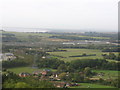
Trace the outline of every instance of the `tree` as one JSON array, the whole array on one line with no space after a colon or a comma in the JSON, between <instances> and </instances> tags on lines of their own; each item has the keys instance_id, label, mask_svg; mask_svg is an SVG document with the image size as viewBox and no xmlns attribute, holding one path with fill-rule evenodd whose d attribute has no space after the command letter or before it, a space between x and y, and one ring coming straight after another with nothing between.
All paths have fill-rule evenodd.
<instances>
[{"instance_id":1,"label":"tree","mask_svg":"<svg viewBox=\"0 0 120 90\"><path fill-rule=\"evenodd\" d=\"M67 70L67 66L65 64L61 64L58 68L58 72L66 72Z\"/></svg>"},{"instance_id":2,"label":"tree","mask_svg":"<svg viewBox=\"0 0 120 90\"><path fill-rule=\"evenodd\" d=\"M83 52L82 56L86 56L88 54L84 53Z\"/></svg>"},{"instance_id":3,"label":"tree","mask_svg":"<svg viewBox=\"0 0 120 90\"><path fill-rule=\"evenodd\" d=\"M120 61L120 53L118 53L118 55L117 60Z\"/></svg>"},{"instance_id":4,"label":"tree","mask_svg":"<svg viewBox=\"0 0 120 90\"><path fill-rule=\"evenodd\" d=\"M90 67L86 67L84 70L85 77L86 76L90 76L92 73Z\"/></svg>"},{"instance_id":5,"label":"tree","mask_svg":"<svg viewBox=\"0 0 120 90\"><path fill-rule=\"evenodd\" d=\"M109 58L112 59L116 59L116 55L114 53L110 52L109 54Z\"/></svg>"},{"instance_id":6,"label":"tree","mask_svg":"<svg viewBox=\"0 0 120 90\"><path fill-rule=\"evenodd\" d=\"M73 79L73 81L78 82L83 82L84 80L84 76L82 75L79 74L81 73L74 73L73 76L74 74Z\"/></svg>"},{"instance_id":7,"label":"tree","mask_svg":"<svg viewBox=\"0 0 120 90\"><path fill-rule=\"evenodd\" d=\"M6 88L14 88L15 86L15 82L12 78L11 80L5 80L7 81L3 82L3 86L1 87Z\"/></svg>"},{"instance_id":8,"label":"tree","mask_svg":"<svg viewBox=\"0 0 120 90\"><path fill-rule=\"evenodd\" d=\"M70 66L68 66L67 69L68 72L75 72L76 70Z\"/></svg>"},{"instance_id":9,"label":"tree","mask_svg":"<svg viewBox=\"0 0 120 90\"><path fill-rule=\"evenodd\" d=\"M58 77L62 80L66 80L67 76L66 78L67 73L64 72L60 74L59 75Z\"/></svg>"}]
</instances>

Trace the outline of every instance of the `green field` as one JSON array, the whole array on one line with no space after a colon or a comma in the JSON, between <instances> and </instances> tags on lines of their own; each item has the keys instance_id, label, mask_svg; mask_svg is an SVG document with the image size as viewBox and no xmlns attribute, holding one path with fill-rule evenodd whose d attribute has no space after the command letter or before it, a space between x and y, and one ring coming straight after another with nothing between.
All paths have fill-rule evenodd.
<instances>
[{"instance_id":1,"label":"green field","mask_svg":"<svg viewBox=\"0 0 120 90\"><path fill-rule=\"evenodd\" d=\"M33 39L32 41L37 40L35 39L40 40L46 38L47 38L53 34L41 33L31 33L19 32L20 33L16 32L3 32L6 33L15 34L15 37L20 40L25 41L31 41L31 39ZM31 35L33 37L31 38L30 37Z\"/></svg>"},{"instance_id":2,"label":"green field","mask_svg":"<svg viewBox=\"0 0 120 90\"><path fill-rule=\"evenodd\" d=\"M102 85L95 84L85 83L77 83L81 85L80 86L70 87L71 88L114 88L116 87Z\"/></svg>"},{"instance_id":3,"label":"green field","mask_svg":"<svg viewBox=\"0 0 120 90\"><path fill-rule=\"evenodd\" d=\"M97 74L103 73L103 76L94 76L92 77L99 78L107 79L112 78L113 79L118 78L118 73L120 73L120 71L116 71L108 70L93 70L93 72L99 73Z\"/></svg>"},{"instance_id":4,"label":"green field","mask_svg":"<svg viewBox=\"0 0 120 90\"><path fill-rule=\"evenodd\" d=\"M83 35L69 35L75 37L80 37L91 38L100 39L98 40L105 39L110 39L110 37L95 37Z\"/></svg>"},{"instance_id":5,"label":"green field","mask_svg":"<svg viewBox=\"0 0 120 90\"><path fill-rule=\"evenodd\" d=\"M35 71L39 71L40 69L40 71L44 69L46 69L46 68L44 68L38 69L30 67L17 67L15 68L9 68L8 70L13 72L17 74L22 73L20 72L24 72L33 73ZM54 69L50 69L50 70L55 71ZM47 70L48 69L50 68L47 68Z\"/></svg>"},{"instance_id":6,"label":"green field","mask_svg":"<svg viewBox=\"0 0 120 90\"><path fill-rule=\"evenodd\" d=\"M64 52L60 51L62 52L48 52L49 54L54 55L57 57L58 56L61 56L65 58L61 58L59 57L60 59L65 61L69 61L77 59L94 59L98 58L102 59L103 57L101 55L103 52L101 50L87 49L65 49L63 50L67 50L67 52L63 51ZM77 57L68 57L74 55L80 55L84 53L89 54L96 54L96 56L91 56Z\"/></svg>"}]
</instances>

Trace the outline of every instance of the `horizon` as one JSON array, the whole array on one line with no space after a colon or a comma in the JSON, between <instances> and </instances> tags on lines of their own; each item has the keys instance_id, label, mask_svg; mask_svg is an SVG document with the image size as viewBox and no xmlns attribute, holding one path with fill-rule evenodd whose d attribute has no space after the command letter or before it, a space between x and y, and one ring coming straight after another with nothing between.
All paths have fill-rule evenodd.
<instances>
[{"instance_id":1,"label":"horizon","mask_svg":"<svg viewBox=\"0 0 120 90\"><path fill-rule=\"evenodd\" d=\"M101 30L88 29L84 30L86 29L59 29L55 28L57 29L53 28L54 29L50 28L32 28L18 27L5 27L1 29L1 30L13 32L66 32L73 33L71 32L75 33L79 32L77 33L82 32L101 32L106 33L104 32L108 33L106 32L110 33L108 32L113 33L117 33L119 32L114 30L112 31L108 31L110 30L105 31L107 30L99 31Z\"/></svg>"}]
</instances>

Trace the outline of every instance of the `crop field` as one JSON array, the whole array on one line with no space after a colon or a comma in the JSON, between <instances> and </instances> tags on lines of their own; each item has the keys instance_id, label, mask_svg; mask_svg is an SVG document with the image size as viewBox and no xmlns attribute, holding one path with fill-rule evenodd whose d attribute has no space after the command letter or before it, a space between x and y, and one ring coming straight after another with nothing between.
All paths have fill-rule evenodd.
<instances>
[{"instance_id":1,"label":"crop field","mask_svg":"<svg viewBox=\"0 0 120 90\"><path fill-rule=\"evenodd\" d=\"M99 74L103 73L102 77L101 75L99 76L93 76L96 78L100 78L107 79L112 78L113 79L118 78L118 76L120 72L120 71L107 70L93 70L93 72L95 72Z\"/></svg>"},{"instance_id":2,"label":"crop field","mask_svg":"<svg viewBox=\"0 0 120 90\"><path fill-rule=\"evenodd\" d=\"M85 83L77 83L81 86L69 87L72 88L114 88L116 87L102 85L95 84Z\"/></svg>"},{"instance_id":3,"label":"crop field","mask_svg":"<svg viewBox=\"0 0 120 90\"><path fill-rule=\"evenodd\" d=\"M47 52L50 54L56 56L56 58L58 56L62 56L63 58L58 57L59 58L62 60L67 61L69 61L79 59L94 59L98 58L102 59L103 57L101 55L103 52L99 50L89 49L63 49L68 51L54 52ZM83 53L90 54L96 54L96 56L90 56L76 57L70 57L68 56L79 55L85 54Z\"/></svg>"},{"instance_id":4,"label":"crop field","mask_svg":"<svg viewBox=\"0 0 120 90\"><path fill-rule=\"evenodd\" d=\"M13 72L17 74L22 73L20 72L24 72L33 73L35 71L39 71L40 69L40 71L44 69L48 69L50 68L44 68L38 69L30 67L16 67L14 68L9 68L8 70ZM49 69L53 71L56 71L53 69Z\"/></svg>"}]
</instances>

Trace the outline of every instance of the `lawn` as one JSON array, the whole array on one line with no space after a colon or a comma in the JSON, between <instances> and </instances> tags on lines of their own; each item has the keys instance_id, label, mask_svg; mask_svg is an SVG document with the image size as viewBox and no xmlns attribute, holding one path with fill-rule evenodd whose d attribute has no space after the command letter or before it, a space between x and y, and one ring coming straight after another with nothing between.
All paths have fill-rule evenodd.
<instances>
[{"instance_id":1,"label":"lawn","mask_svg":"<svg viewBox=\"0 0 120 90\"><path fill-rule=\"evenodd\" d=\"M30 67L17 67L15 68L9 68L8 70L13 72L17 74L22 73L20 72L24 72L33 73L35 71L37 71L45 69L49 69L49 68L44 68L38 69ZM56 71L53 69L51 69L49 70Z\"/></svg>"},{"instance_id":2,"label":"lawn","mask_svg":"<svg viewBox=\"0 0 120 90\"><path fill-rule=\"evenodd\" d=\"M85 83L77 83L81 85L80 86L70 87L71 88L114 88L116 87L102 85L95 84Z\"/></svg>"},{"instance_id":3,"label":"lawn","mask_svg":"<svg viewBox=\"0 0 120 90\"><path fill-rule=\"evenodd\" d=\"M94 77L98 77L96 78L100 77L99 78L107 79L112 78L113 79L118 78L118 73L120 73L120 71L107 70L94 70L92 71L100 74L101 73L105 74L102 76L92 76Z\"/></svg>"}]
</instances>

